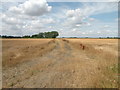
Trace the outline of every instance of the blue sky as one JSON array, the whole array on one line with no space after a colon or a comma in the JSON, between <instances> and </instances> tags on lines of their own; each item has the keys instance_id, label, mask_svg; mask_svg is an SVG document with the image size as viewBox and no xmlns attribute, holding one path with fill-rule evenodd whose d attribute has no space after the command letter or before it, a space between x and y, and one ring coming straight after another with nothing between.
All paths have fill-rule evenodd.
<instances>
[{"instance_id":1,"label":"blue sky","mask_svg":"<svg viewBox=\"0 0 120 90\"><path fill-rule=\"evenodd\" d=\"M21 3L13 2L5 2L0 4L2 4L2 8L0 8L0 15L2 20L2 24L0 28L1 30L2 28L2 35L21 35L19 36L26 35L30 35L35 34L40 32L53 31L57 31L60 33L60 37L97 37L101 36L105 37L112 36L117 36L118 34L118 3L116 2L47 2L44 0L28 0Z\"/></svg>"},{"instance_id":2,"label":"blue sky","mask_svg":"<svg viewBox=\"0 0 120 90\"><path fill-rule=\"evenodd\" d=\"M116 11L115 11L108 13L104 13L96 15L93 15L90 17L98 19L105 22L115 22L115 20L118 16L118 12Z\"/></svg>"}]
</instances>

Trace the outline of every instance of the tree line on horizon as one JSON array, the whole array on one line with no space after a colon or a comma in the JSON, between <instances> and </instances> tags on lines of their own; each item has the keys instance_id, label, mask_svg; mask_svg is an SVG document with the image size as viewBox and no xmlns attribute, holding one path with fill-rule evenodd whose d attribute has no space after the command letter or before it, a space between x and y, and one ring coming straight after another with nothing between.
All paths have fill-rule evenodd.
<instances>
[{"instance_id":1,"label":"tree line on horizon","mask_svg":"<svg viewBox=\"0 0 120 90\"><path fill-rule=\"evenodd\" d=\"M43 32L36 34L29 36L31 35L19 36L8 36L6 35L0 36L2 38L55 38L60 35L59 34L57 31L52 31L50 32Z\"/></svg>"}]
</instances>

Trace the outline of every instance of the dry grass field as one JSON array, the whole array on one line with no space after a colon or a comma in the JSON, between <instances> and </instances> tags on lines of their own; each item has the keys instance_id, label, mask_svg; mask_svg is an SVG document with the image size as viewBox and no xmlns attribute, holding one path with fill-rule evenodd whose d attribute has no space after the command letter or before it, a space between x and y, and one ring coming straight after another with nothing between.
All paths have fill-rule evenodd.
<instances>
[{"instance_id":1,"label":"dry grass field","mask_svg":"<svg viewBox=\"0 0 120 90\"><path fill-rule=\"evenodd\" d=\"M3 39L2 42L2 62L3 66L2 87L5 88L36 88L117 88L118 86L118 39Z\"/></svg>"}]
</instances>

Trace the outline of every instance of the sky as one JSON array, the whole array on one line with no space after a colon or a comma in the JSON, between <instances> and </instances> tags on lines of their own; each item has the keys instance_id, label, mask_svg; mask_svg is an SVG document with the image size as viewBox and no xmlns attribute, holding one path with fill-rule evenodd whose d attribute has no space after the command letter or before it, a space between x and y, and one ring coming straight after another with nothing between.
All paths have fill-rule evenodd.
<instances>
[{"instance_id":1,"label":"sky","mask_svg":"<svg viewBox=\"0 0 120 90\"><path fill-rule=\"evenodd\" d=\"M0 3L2 7L0 7L0 14L1 20L2 22L0 26L0 30L2 30L2 32L0 32L1 35L11 35L16 36L31 35L36 34L41 32L54 31L58 31L60 35L58 36L61 37L114 37L118 36L118 2L52 2L48 2L45 0L24 0L21 2L0 2Z\"/></svg>"}]
</instances>

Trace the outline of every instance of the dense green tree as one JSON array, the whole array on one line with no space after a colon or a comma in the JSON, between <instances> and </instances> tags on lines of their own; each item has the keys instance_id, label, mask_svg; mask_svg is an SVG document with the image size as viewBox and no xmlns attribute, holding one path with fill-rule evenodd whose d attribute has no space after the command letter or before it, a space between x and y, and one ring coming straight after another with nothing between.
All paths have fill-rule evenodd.
<instances>
[{"instance_id":1,"label":"dense green tree","mask_svg":"<svg viewBox=\"0 0 120 90\"><path fill-rule=\"evenodd\" d=\"M31 38L37 38L39 36L36 34L34 35L32 35Z\"/></svg>"},{"instance_id":2,"label":"dense green tree","mask_svg":"<svg viewBox=\"0 0 120 90\"><path fill-rule=\"evenodd\" d=\"M55 38L59 35L57 31L53 31L51 32L45 32L44 34L45 38Z\"/></svg>"},{"instance_id":3,"label":"dense green tree","mask_svg":"<svg viewBox=\"0 0 120 90\"><path fill-rule=\"evenodd\" d=\"M45 38L52 38L52 36L51 32L45 32L44 34Z\"/></svg>"},{"instance_id":4,"label":"dense green tree","mask_svg":"<svg viewBox=\"0 0 120 90\"><path fill-rule=\"evenodd\" d=\"M60 34L56 31L52 31L50 32L46 32L42 33L41 31L41 33L32 35L33 36L26 35L22 37L16 36L8 36L4 35L6 36L0 36L3 38L55 38Z\"/></svg>"},{"instance_id":5,"label":"dense green tree","mask_svg":"<svg viewBox=\"0 0 120 90\"><path fill-rule=\"evenodd\" d=\"M44 38L44 33L39 33L38 36L40 38Z\"/></svg>"},{"instance_id":6,"label":"dense green tree","mask_svg":"<svg viewBox=\"0 0 120 90\"><path fill-rule=\"evenodd\" d=\"M57 38L55 37L59 36L59 33L56 31L52 31L51 34L52 34L52 38Z\"/></svg>"},{"instance_id":7,"label":"dense green tree","mask_svg":"<svg viewBox=\"0 0 120 90\"><path fill-rule=\"evenodd\" d=\"M29 35L25 35L25 36L22 37L24 38L30 38L30 36Z\"/></svg>"},{"instance_id":8,"label":"dense green tree","mask_svg":"<svg viewBox=\"0 0 120 90\"><path fill-rule=\"evenodd\" d=\"M45 32L45 38L55 38L59 35L57 31L54 31L50 32Z\"/></svg>"}]
</instances>

